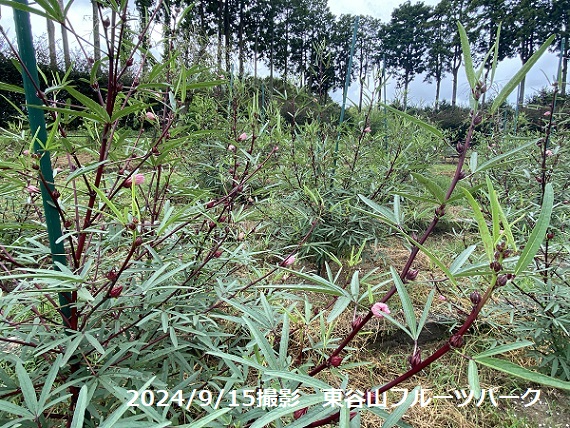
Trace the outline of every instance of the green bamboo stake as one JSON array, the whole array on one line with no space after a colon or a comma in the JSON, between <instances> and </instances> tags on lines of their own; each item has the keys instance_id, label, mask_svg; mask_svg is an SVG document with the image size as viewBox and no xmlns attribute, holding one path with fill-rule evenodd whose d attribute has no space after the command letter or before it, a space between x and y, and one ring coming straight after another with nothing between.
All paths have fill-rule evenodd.
<instances>
[{"instance_id":1,"label":"green bamboo stake","mask_svg":"<svg viewBox=\"0 0 570 428\"><path fill-rule=\"evenodd\" d=\"M347 94L350 84L350 78L357 34L359 23L359 16L356 16L355 20L353 33L351 45L350 54L347 67L347 72L345 80L345 84L343 94L343 98L339 122L339 128L336 141L333 162L333 172L332 176L334 180L336 168L339 148L339 143L341 135L341 127L344 120L346 105Z\"/></svg>"},{"instance_id":2,"label":"green bamboo stake","mask_svg":"<svg viewBox=\"0 0 570 428\"><path fill-rule=\"evenodd\" d=\"M562 37L561 44L559 59L558 69L557 80L558 83L557 87L557 91L561 90L563 76L562 75L562 68L563 58L565 50L565 39L566 38ZM553 115L556 110L556 106L557 98L554 98L553 111L551 112Z\"/></svg>"},{"instance_id":3,"label":"green bamboo stake","mask_svg":"<svg viewBox=\"0 0 570 428\"><path fill-rule=\"evenodd\" d=\"M44 111L41 107L43 103L37 95L37 90L39 83L35 53L33 45L29 13L18 9L14 9L14 19L19 53L23 67L22 74L31 135L35 136L34 143L34 152L40 156L40 182L40 186L53 266L54 270L59 270L58 263L66 267L67 261L63 243L60 239L63 235L58 211L53 204L51 194L55 190L50 155L49 151L44 149L47 141L47 136ZM62 313L65 327L71 327L71 312L72 294L68 292L58 293L61 313ZM27 0L15 0L21 4L27 6Z\"/></svg>"}]
</instances>

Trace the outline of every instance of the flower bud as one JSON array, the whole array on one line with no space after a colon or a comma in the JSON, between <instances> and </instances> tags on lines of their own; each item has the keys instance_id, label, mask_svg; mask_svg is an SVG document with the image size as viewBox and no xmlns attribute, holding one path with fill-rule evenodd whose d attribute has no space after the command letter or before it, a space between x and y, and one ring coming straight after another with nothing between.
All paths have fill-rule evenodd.
<instances>
[{"instance_id":1,"label":"flower bud","mask_svg":"<svg viewBox=\"0 0 570 428\"><path fill-rule=\"evenodd\" d=\"M216 258L220 258L223 253L224 252L220 249L219 249L215 251L213 255L215 259Z\"/></svg>"},{"instance_id":2,"label":"flower bud","mask_svg":"<svg viewBox=\"0 0 570 428\"><path fill-rule=\"evenodd\" d=\"M416 269L409 269L406 275L406 279L412 281L414 281L417 277L419 271Z\"/></svg>"},{"instance_id":3,"label":"flower bud","mask_svg":"<svg viewBox=\"0 0 570 428\"><path fill-rule=\"evenodd\" d=\"M330 365L334 367L339 367L341 364L343 360L343 358L337 355L336 356L332 356L329 361Z\"/></svg>"},{"instance_id":4,"label":"flower bud","mask_svg":"<svg viewBox=\"0 0 570 428\"><path fill-rule=\"evenodd\" d=\"M548 232L546 235L546 239L549 240L553 239L555 235L554 234L553 232Z\"/></svg>"},{"instance_id":5,"label":"flower bud","mask_svg":"<svg viewBox=\"0 0 570 428\"><path fill-rule=\"evenodd\" d=\"M112 268L108 273L107 271L106 277L108 280L113 281L113 282L117 280L119 275L118 274L117 270L114 268Z\"/></svg>"},{"instance_id":6,"label":"flower bud","mask_svg":"<svg viewBox=\"0 0 570 428\"><path fill-rule=\"evenodd\" d=\"M109 296L113 298L118 298L120 295L123 289L123 287L121 286L115 286L117 287L113 287L109 293Z\"/></svg>"},{"instance_id":7,"label":"flower bud","mask_svg":"<svg viewBox=\"0 0 570 428\"><path fill-rule=\"evenodd\" d=\"M459 181L460 180L464 179L467 175L464 171L460 171L458 177Z\"/></svg>"},{"instance_id":8,"label":"flower bud","mask_svg":"<svg viewBox=\"0 0 570 428\"><path fill-rule=\"evenodd\" d=\"M408 357L408 363L409 361L411 367L413 368L422 363L421 354L421 349L418 348L412 355Z\"/></svg>"},{"instance_id":9,"label":"flower bud","mask_svg":"<svg viewBox=\"0 0 570 428\"><path fill-rule=\"evenodd\" d=\"M477 113L473 120L473 123L475 126L481 124L483 119L482 115L479 113Z\"/></svg>"},{"instance_id":10,"label":"flower bud","mask_svg":"<svg viewBox=\"0 0 570 428\"><path fill-rule=\"evenodd\" d=\"M209 209L213 208L214 207L216 202L215 200L213 200L209 201L206 205L206 208Z\"/></svg>"},{"instance_id":11,"label":"flower bud","mask_svg":"<svg viewBox=\"0 0 570 428\"><path fill-rule=\"evenodd\" d=\"M102 22L104 28L108 28L110 26L110 22L109 17L105 17Z\"/></svg>"},{"instance_id":12,"label":"flower bud","mask_svg":"<svg viewBox=\"0 0 570 428\"><path fill-rule=\"evenodd\" d=\"M352 322L352 328L355 328L361 324L363 320L363 317L360 315L354 318Z\"/></svg>"},{"instance_id":13,"label":"flower bud","mask_svg":"<svg viewBox=\"0 0 570 428\"><path fill-rule=\"evenodd\" d=\"M242 230L241 233L240 231L237 237L237 240L241 242L242 241L245 239L245 234Z\"/></svg>"},{"instance_id":14,"label":"flower bud","mask_svg":"<svg viewBox=\"0 0 570 428\"><path fill-rule=\"evenodd\" d=\"M499 275L497 279L497 285L500 287L507 285L508 279L507 275Z\"/></svg>"},{"instance_id":15,"label":"flower bud","mask_svg":"<svg viewBox=\"0 0 570 428\"><path fill-rule=\"evenodd\" d=\"M298 419L300 418L308 412L308 408L302 408L304 409L299 409L297 410L293 413L294 419Z\"/></svg>"},{"instance_id":16,"label":"flower bud","mask_svg":"<svg viewBox=\"0 0 570 428\"><path fill-rule=\"evenodd\" d=\"M435 215L438 217L443 217L445 214L445 209L443 205L441 205L435 209Z\"/></svg>"},{"instance_id":17,"label":"flower bud","mask_svg":"<svg viewBox=\"0 0 570 428\"><path fill-rule=\"evenodd\" d=\"M481 300L481 296L479 292L476 290L470 294L470 300L473 305L477 305L479 304Z\"/></svg>"},{"instance_id":18,"label":"flower bud","mask_svg":"<svg viewBox=\"0 0 570 428\"><path fill-rule=\"evenodd\" d=\"M131 56L126 62L126 67L129 67L133 65L133 59Z\"/></svg>"},{"instance_id":19,"label":"flower bud","mask_svg":"<svg viewBox=\"0 0 570 428\"><path fill-rule=\"evenodd\" d=\"M134 246L137 247L142 245L143 241L142 237L141 236L137 236L134 242Z\"/></svg>"},{"instance_id":20,"label":"flower bud","mask_svg":"<svg viewBox=\"0 0 570 428\"><path fill-rule=\"evenodd\" d=\"M460 154L462 154L464 150L464 145L461 143L457 143L456 146L456 151Z\"/></svg>"},{"instance_id":21,"label":"flower bud","mask_svg":"<svg viewBox=\"0 0 570 428\"><path fill-rule=\"evenodd\" d=\"M54 189L52 193L52 195L53 199L57 199L61 196L60 192L56 189Z\"/></svg>"},{"instance_id":22,"label":"flower bud","mask_svg":"<svg viewBox=\"0 0 570 428\"><path fill-rule=\"evenodd\" d=\"M490 263L490 267L494 272L498 272L502 270L502 266L498 261L494 261Z\"/></svg>"},{"instance_id":23,"label":"flower bud","mask_svg":"<svg viewBox=\"0 0 570 428\"><path fill-rule=\"evenodd\" d=\"M464 340L462 336L458 334L454 335L450 338L449 343L453 348L461 348L464 344Z\"/></svg>"}]
</instances>

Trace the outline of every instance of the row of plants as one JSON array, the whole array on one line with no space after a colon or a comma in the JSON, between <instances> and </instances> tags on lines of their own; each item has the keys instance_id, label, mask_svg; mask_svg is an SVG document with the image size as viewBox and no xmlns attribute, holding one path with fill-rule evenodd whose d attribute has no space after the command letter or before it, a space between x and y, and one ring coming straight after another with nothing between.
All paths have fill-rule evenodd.
<instances>
[{"instance_id":1,"label":"row of plants","mask_svg":"<svg viewBox=\"0 0 570 428\"><path fill-rule=\"evenodd\" d=\"M129 61L118 61L118 50L135 55L141 44L121 39L127 2L110 9L116 29L107 33L106 86L101 85L96 72L89 77L94 99L77 90L70 75L43 76L48 90L41 90L29 57L14 51L24 73L28 112L36 115L29 130L16 127L4 130L1 205L4 226L1 231L1 341L12 348L1 353L0 419L5 426L130 426L322 426L330 423L357 424L367 410L383 418L385 426L408 426L401 419L412 400L394 410L323 406L325 389L348 387L351 367L365 362L351 360L350 342L367 329L372 318L392 325L411 337L407 369L393 379L379 375L369 389L379 395L415 375L446 354L468 360L468 383L480 398L478 370L484 366L564 390L570 389L564 338L568 336L567 229L568 172L562 167L567 158L565 122L553 102L540 135L516 138L503 134L482 135L486 113L477 102L484 91L483 70L473 68L468 41L460 25L468 78L473 91L472 112L464 140L454 146L459 159L450 176L434 176L434 166L449 147L444 132L420 119L386 106L387 125L375 126L375 104L340 129L320 113L330 107L317 103L313 109L291 107L285 121L280 100L263 103L235 79L205 80L206 70L185 67L174 50L146 72L140 66L125 83ZM431 355L423 355L417 343L438 292L460 310L449 336ZM404 265L365 271L361 261L376 244L395 236L410 250ZM478 317L502 330L488 348L466 356L463 347ZM299 391L298 401L292 406L248 406L251 390ZM533 348L547 374L529 370L496 355L523 348ZM443 259L428 243L435 234L452 229L464 247ZM502 91L488 111L494 114L551 41L552 37ZM146 406L140 401L147 391L187 391L158 406ZM221 400L190 400L191 390L210 390ZM74 120L81 121L90 138L76 138L69 132ZM420 305L409 297L415 285L429 289ZM415 266L420 252L428 258L434 269L424 272ZM515 328L498 317L497 308L513 314ZM454 205L468 211L468 222L453 218ZM344 336L335 335L348 316L350 327ZM137 118L135 129L122 122L129 114ZM31 8L9 2L19 14ZM474 138L490 143L472 149ZM418 211L432 213L415 222ZM313 119L299 121L299 111Z\"/></svg>"}]
</instances>

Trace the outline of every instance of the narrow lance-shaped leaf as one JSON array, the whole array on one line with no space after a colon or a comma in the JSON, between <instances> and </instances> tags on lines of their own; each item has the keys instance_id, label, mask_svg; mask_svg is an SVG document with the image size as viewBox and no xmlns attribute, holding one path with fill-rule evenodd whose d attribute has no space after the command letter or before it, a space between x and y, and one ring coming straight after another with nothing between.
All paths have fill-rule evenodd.
<instances>
[{"instance_id":1,"label":"narrow lance-shaped leaf","mask_svg":"<svg viewBox=\"0 0 570 428\"><path fill-rule=\"evenodd\" d=\"M526 75L539 59L547 50L550 45L554 40L557 35L553 34L547 40L528 60L515 75L503 88L491 106L490 113L494 113L503 103L507 98L518 86Z\"/></svg>"},{"instance_id":2,"label":"narrow lance-shaped leaf","mask_svg":"<svg viewBox=\"0 0 570 428\"><path fill-rule=\"evenodd\" d=\"M488 357L474 357L475 361L486 366L514 376L524 379L528 381L563 390L570 391L570 382L551 377L543 374L531 371L509 361Z\"/></svg>"},{"instance_id":3,"label":"narrow lance-shaped leaf","mask_svg":"<svg viewBox=\"0 0 570 428\"><path fill-rule=\"evenodd\" d=\"M468 190L464 188L460 189L463 191L467 199L473 210L474 216L478 224L479 230L481 237L489 262L493 261L494 255L494 250L493 239L487 225L480 208L479 205Z\"/></svg>"},{"instance_id":4,"label":"narrow lance-shaped leaf","mask_svg":"<svg viewBox=\"0 0 570 428\"><path fill-rule=\"evenodd\" d=\"M467 79L471 89L474 89L476 85L475 71L474 70L469 40L465 29L459 21L457 24L459 32L461 45L464 60L466 75Z\"/></svg>"},{"instance_id":5,"label":"narrow lance-shaped leaf","mask_svg":"<svg viewBox=\"0 0 570 428\"><path fill-rule=\"evenodd\" d=\"M530 235L515 267L514 274L517 275L528 266L536 254L545 237L546 232L549 225L553 207L554 196L553 191L552 184L548 183L545 188L545 190L541 212L534 228Z\"/></svg>"}]
</instances>

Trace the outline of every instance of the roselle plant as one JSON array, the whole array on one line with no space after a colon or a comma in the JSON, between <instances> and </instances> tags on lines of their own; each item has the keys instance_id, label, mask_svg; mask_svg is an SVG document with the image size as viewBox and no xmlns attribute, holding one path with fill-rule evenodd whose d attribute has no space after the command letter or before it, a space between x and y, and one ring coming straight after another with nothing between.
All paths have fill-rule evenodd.
<instances>
[{"instance_id":1,"label":"roselle plant","mask_svg":"<svg viewBox=\"0 0 570 428\"><path fill-rule=\"evenodd\" d=\"M349 284L339 285L341 275L326 264L323 277L304 272L299 252L323 219L312 213L288 248L266 247L261 232L275 205L270 195L264 203L261 193L249 193L254 182L274 184L268 169L295 138L272 141L275 134L264 125L258 104L245 109L225 79L212 78L212 72L183 62L167 42L162 61L149 61L152 54L141 45L157 15L151 15L139 38L129 33L126 3L98 4L105 46L101 61L91 61L90 94L80 92L66 72L45 77L44 83L34 79L35 66L26 63L23 52L13 52L42 107L26 106L49 118L44 139L39 125L21 134L13 134L0 170L4 183L1 198L18 198L8 216L15 233L2 234L1 251L2 283L14 282L14 290L1 295L0 340L11 347L1 352L0 420L3 426L132 427L162 426L215 427L240 426L262 427L286 417L291 426L319 426L338 420L346 426L350 418L358 419L360 409L322 407L324 389L346 386L347 379L329 383L315 377L324 370L344 367L346 346L374 315L397 325L417 340L434 294L430 295L418 322L406 288L420 274L411 265L421 250L443 271L451 285L461 276L478 279L481 290L461 290L470 295L473 308L462 325L437 352L426 358L413 349L410 356L411 370L380 387L380 391L391 388L451 350L461 348L466 333L496 289L522 277L544 239L554 202L552 187L545 184L540 212L523 247L499 202L493 181L485 182L490 219L480 207L477 190L465 185L458 196L454 192L467 173L463 170L474 129L484 117L476 102L483 89L481 74L473 71L468 45L464 46L468 75L475 99L471 127L461 150L458 167L447 191L431 185L418 173L415 178L434 197L434 219L422 236L407 235L397 196L391 212L370 192L362 192L360 214L401 233L412 249L408 262L399 272L394 268L383 274L352 272ZM466 249L449 268L432 254L425 244L454 198L468 200L478 225L483 246L483 263L465 265L474 249ZM567 390L569 384L530 372L490 355L527 345L521 341L471 357L469 378L475 387L477 363L493 367ZM183 115L185 111L202 111L226 90L228 106L219 130L203 128ZM10 1L3 3L23 12L36 13L63 25L74 35L73 26L55 1L39 0L38 7ZM251 406L258 388L300 392L290 407ZM354 319L351 333L339 342L332 330L342 312L368 311ZM398 293L405 313L405 325L395 317L388 299ZM398 422L409 401L392 413L371 407L390 424ZM487 171L511 154L476 165L473 161L472 175ZM307 293L324 293L333 299L324 309L307 297ZM206 171L197 177L195 165L203 165L206 151L210 164L202 171L218 170L214 181ZM47 213L54 210L61 232L55 239ZM514 79L520 79L547 47L547 42ZM304 330L318 322L320 337L316 340ZM395 112L438 136L434 128ZM73 135L78 121L90 136ZM308 346L312 354L294 348L294 340ZM504 99L514 87L511 82L499 97ZM52 168L55 157L61 165L56 175ZM88 53L87 43L78 37L78 43ZM299 284L291 284L293 276L303 279ZM387 284L393 287L380 297Z\"/></svg>"}]
</instances>

